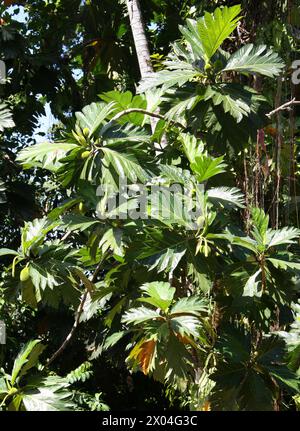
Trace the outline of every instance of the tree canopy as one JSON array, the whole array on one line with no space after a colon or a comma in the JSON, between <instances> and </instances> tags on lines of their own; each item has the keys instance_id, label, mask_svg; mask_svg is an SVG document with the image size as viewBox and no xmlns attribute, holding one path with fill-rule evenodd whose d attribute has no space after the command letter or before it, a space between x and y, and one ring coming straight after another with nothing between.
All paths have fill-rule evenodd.
<instances>
[{"instance_id":1,"label":"tree canopy","mask_svg":"<svg viewBox=\"0 0 300 431\"><path fill-rule=\"evenodd\" d=\"M297 79L300 25L300 1L256 1L59 0L25 1L4 1L0 8L0 54L7 73L0 85L0 164L1 275L0 292L0 411L96 411L117 410L279 411L300 409L300 320L299 175L299 83Z\"/></svg>"}]
</instances>

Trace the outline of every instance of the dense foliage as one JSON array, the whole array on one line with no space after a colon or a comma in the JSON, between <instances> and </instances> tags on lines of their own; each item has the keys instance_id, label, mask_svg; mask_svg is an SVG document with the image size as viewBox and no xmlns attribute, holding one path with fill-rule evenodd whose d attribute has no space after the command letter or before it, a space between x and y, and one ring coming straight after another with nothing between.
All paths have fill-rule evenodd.
<instances>
[{"instance_id":1,"label":"dense foliage","mask_svg":"<svg viewBox=\"0 0 300 431\"><path fill-rule=\"evenodd\" d=\"M0 410L84 410L177 408L199 410L294 410L300 407L300 382L299 277L300 265L298 199L298 105L272 111L298 95L297 85L292 82L292 61L297 58L300 22L300 5L296 2L255 2L141 1L154 72L140 80L137 61L125 1L30 1L1 5L0 52L8 70L6 83L1 86L0 125L1 153L0 214L2 226L0 318L6 325L6 342L0 349ZM36 122L48 103L57 121L43 141L37 138ZM24 15L21 23L15 19L17 11L6 8L16 3Z\"/></svg>"}]
</instances>

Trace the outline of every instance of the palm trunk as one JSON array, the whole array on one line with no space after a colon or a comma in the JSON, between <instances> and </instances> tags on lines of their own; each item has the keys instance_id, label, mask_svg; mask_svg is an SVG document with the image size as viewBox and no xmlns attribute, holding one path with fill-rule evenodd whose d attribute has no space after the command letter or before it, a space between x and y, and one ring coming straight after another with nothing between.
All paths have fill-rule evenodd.
<instances>
[{"instance_id":1,"label":"palm trunk","mask_svg":"<svg viewBox=\"0 0 300 431\"><path fill-rule=\"evenodd\" d=\"M139 0L127 0L127 6L134 42L138 60L141 77L143 79L148 76L154 72L151 61L150 54L149 46L146 35L144 21L142 16L140 4ZM153 143L158 153L166 146L166 138L164 135L161 140L161 144ZM158 120L155 118L151 118L150 120L152 132L154 133ZM157 109L156 113L159 113L159 109Z\"/></svg>"},{"instance_id":2,"label":"palm trunk","mask_svg":"<svg viewBox=\"0 0 300 431\"><path fill-rule=\"evenodd\" d=\"M132 31L136 50L139 66L142 79L153 72L153 68L151 62L149 47L148 42L146 36L145 27L141 11L139 0L127 0L127 5L130 21Z\"/></svg>"}]
</instances>

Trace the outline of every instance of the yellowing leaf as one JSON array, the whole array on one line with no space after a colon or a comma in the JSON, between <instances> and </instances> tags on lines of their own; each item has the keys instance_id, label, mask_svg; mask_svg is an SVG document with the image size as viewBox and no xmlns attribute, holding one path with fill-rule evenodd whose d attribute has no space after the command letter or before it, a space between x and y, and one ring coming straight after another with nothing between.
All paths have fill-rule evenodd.
<instances>
[{"instance_id":1,"label":"yellowing leaf","mask_svg":"<svg viewBox=\"0 0 300 431\"><path fill-rule=\"evenodd\" d=\"M156 353L156 340L153 339L145 341L144 339L137 343L136 345L131 351L128 357L129 361L131 359L135 361L140 367L143 373L147 375L152 368Z\"/></svg>"},{"instance_id":2,"label":"yellowing leaf","mask_svg":"<svg viewBox=\"0 0 300 431\"><path fill-rule=\"evenodd\" d=\"M142 370L145 375L147 375L151 366L152 362L154 358L156 343L156 341L152 340L150 340L146 342L141 346L141 350L138 357L140 361L140 365Z\"/></svg>"},{"instance_id":3,"label":"yellowing leaf","mask_svg":"<svg viewBox=\"0 0 300 431\"><path fill-rule=\"evenodd\" d=\"M206 401L203 406L202 405L201 411L211 411L211 405L209 401Z\"/></svg>"}]
</instances>

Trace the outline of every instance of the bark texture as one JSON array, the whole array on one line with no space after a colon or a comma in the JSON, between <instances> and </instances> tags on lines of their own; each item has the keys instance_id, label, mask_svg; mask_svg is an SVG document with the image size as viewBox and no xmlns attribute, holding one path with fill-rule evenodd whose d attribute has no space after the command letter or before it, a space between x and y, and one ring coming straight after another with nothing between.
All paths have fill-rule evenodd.
<instances>
[{"instance_id":1,"label":"bark texture","mask_svg":"<svg viewBox=\"0 0 300 431\"><path fill-rule=\"evenodd\" d=\"M138 60L141 77L143 79L148 76L154 72L152 65L150 56L150 52L145 30L145 26L142 14L139 0L127 0L127 5L129 16L131 28L133 34L134 42ZM167 137L163 136L160 144L154 143L156 150L159 151L166 146L166 138ZM154 133L158 120L158 119L152 117L150 120L152 132ZM157 109L156 113L159 114L159 109Z\"/></svg>"},{"instance_id":2,"label":"bark texture","mask_svg":"<svg viewBox=\"0 0 300 431\"><path fill-rule=\"evenodd\" d=\"M136 50L139 66L142 79L153 72L153 68L151 63L149 47L148 42L146 36L145 27L141 11L139 0L127 0L127 5L130 21L132 31Z\"/></svg>"}]
</instances>

